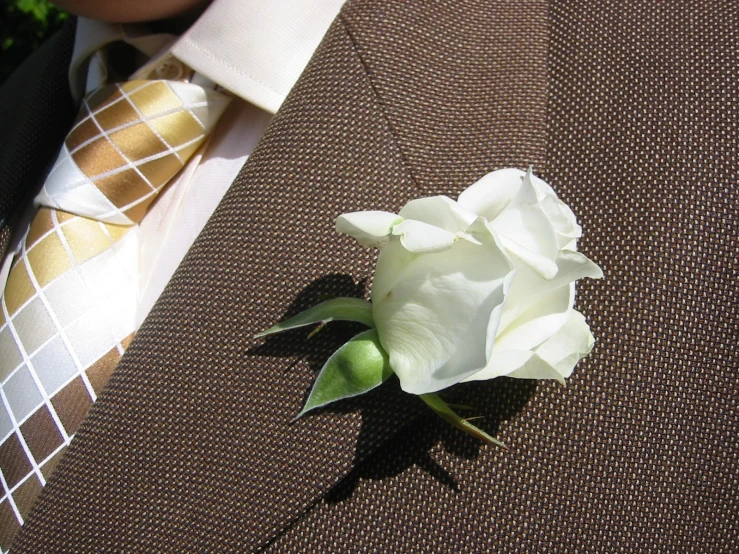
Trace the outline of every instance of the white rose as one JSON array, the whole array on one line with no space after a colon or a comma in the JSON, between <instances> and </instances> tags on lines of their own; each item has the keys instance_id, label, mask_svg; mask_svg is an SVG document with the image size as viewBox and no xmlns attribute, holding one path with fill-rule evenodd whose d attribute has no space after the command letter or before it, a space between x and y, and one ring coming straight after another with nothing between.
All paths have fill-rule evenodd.
<instances>
[{"instance_id":1,"label":"white rose","mask_svg":"<svg viewBox=\"0 0 739 554\"><path fill-rule=\"evenodd\" d=\"M488 379L503 375L522 378L553 378L562 381L570 375L576 363L591 350L594 340L582 315L573 309L576 279L585 277L598 278L603 275L598 266L576 251L576 242L582 233L571 210L559 200L550 186L527 171L505 169L488 174L462 193L457 202L443 196L411 200L397 215L385 212L358 212L341 215L336 222L336 231L354 236L362 245L381 248L372 289L372 314L382 347L389 355L390 367L398 375L403 390L416 394L432 393L463 381Z\"/></svg>"}]
</instances>

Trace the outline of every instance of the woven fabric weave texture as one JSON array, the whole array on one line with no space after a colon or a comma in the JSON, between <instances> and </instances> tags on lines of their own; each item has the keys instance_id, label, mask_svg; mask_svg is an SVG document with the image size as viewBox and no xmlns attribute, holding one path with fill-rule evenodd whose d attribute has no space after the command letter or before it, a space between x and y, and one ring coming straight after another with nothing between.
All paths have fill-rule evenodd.
<instances>
[{"instance_id":1,"label":"woven fabric weave texture","mask_svg":"<svg viewBox=\"0 0 739 554\"><path fill-rule=\"evenodd\" d=\"M737 544L736 342L737 200L736 3L587 2L583 0L492 2L469 0L421 2L350 0L258 147L137 336L50 481L15 544L15 552L217 551L332 552L728 552ZM412 197L440 193L455 195L486 172L501 166L531 164L574 209L586 230L580 249L605 269L605 281L580 285L578 303L598 339L594 353L577 368L567 387L506 380L460 387L454 394L487 416L483 426L508 444L510 452L485 447L445 426L391 382L364 397L292 423L318 365L345 337L341 331L322 332L309 342L298 332L260 344L252 334L315 302L320 294L363 294L372 271L373 255L332 234L334 216L359 209L396 210Z\"/></svg>"}]
</instances>

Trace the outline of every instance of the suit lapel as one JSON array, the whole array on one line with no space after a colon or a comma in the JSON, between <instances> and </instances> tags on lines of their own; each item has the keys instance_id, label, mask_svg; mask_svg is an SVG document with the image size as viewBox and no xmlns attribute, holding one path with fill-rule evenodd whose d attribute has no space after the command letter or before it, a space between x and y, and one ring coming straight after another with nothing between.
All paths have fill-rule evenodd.
<instances>
[{"instance_id":1,"label":"suit lapel","mask_svg":"<svg viewBox=\"0 0 739 554\"><path fill-rule=\"evenodd\" d=\"M73 545L76 552L84 552L85 537L97 536L87 551L128 550L146 541L149 550L179 551L196 544L209 545L204 549L241 550L266 544L373 451L426 408L391 383L365 397L292 423L320 364L348 335L340 330L323 332L309 342L299 332L261 344L253 335L325 295L362 295L376 256L333 234L333 221L340 213L362 209L398 210L408 199L427 194L454 194L497 165L542 165L545 139L540 127L545 108L545 49L528 51L528 65L511 75L497 74L489 59L511 55L487 35L500 36L512 28L511 11L472 6L471 32L467 14L449 9L441 21L405 3L350 3L330 30L318 52L131 345L35 507L39 517L30 519L16 543L19 552L42 545ZM459 52L433 52L433 35L467 24L466 43L458 43ZM469 65L462 71L453 65L434 75L431 71L445 55ZM528 82L527 101L519 106L505 99L519 92L521 78ZM485 45L486 55L463 60L469 49ZM480 141L481 129L469 130L469 123L489 129L490 137ZM405 66L392 60L417 61L417 66Z\"/></svg>"}]
</instances>

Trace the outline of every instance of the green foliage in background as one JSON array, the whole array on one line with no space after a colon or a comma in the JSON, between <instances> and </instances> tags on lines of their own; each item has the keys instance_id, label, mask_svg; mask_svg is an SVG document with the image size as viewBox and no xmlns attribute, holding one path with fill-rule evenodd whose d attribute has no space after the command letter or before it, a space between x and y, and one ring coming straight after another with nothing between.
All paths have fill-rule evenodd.
<instances>
[{"instance_id":1,"label":"green foliage in background","mask_svg":"<svg viewBox=\"0 0 739 554\"><path fill-rule=\"evenodd\" d=\"M59 29L69 15L59 10L48 0L6 0L0 3L0 84L4 81L20 63L41 45L45 39Z\"/></svg>"}]
</instances>

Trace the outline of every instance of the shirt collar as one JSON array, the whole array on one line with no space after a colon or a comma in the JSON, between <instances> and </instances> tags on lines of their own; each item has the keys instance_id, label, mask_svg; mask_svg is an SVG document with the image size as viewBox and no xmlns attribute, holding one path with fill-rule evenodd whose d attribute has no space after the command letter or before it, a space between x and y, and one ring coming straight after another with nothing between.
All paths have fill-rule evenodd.
<instances>
[{"instance_id":1,"label":"shirt collar","mask_svg":"<svg viewBox=\"0 0 739 554\"><path fill-rule=\"evenodd\" d=\"M99 51L107 45L117 41L123 41L130 44L147 57L153 57L174 43L176 37L168 34L151 34L145 25L128 25L112 24L79 17L77 23L74 46L69 71L69 82L73 98L79 101L86 91L86 85L88 78L89 65L94 54Z\"/></svg>"},{"instance_id":2,"label":"shirt collar","mask_svg":"<svg viewBox=\"0 0 739 554\"><path fill-rule=\"evenodd\" d=\"M70 72L70 82L73 94L79 98L84 90L86 63L93 52L116 40L124 40L150 56L171 54L201 74L238 96L272 113L276 112L305 67L345 0L215 0L192 27L176 40L167 35L144 35L141 26L109 24L80 18Z\"/></svg>"}]
</instances>

